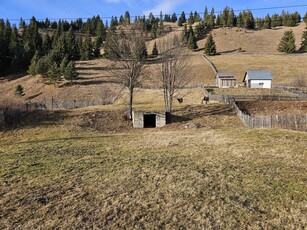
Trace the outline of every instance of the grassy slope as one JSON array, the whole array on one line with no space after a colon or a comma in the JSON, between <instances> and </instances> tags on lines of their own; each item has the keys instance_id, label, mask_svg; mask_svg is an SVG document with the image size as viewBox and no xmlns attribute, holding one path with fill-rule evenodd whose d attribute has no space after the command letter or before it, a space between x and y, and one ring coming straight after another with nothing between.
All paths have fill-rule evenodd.
<instances>
[{"instance_id":1,"label":"grassy slope","mask_svg":"<svg viewBox=\"0 0 307 230\"><path fill-rule=\"evenodd\" d=\"M94 227L110 229L119 228L163 228L176 229L184 227L189 228L248 228L255 229L280 227L299 229L306 225L306 200L307 134L303 133L277 130L254 130L243 127L240 121L225 105L212 104L208 106L188 107L175 113L179 115L187 116L188 120L172 124L165 128L154 130L135 130L112 133L104 128L98 133L95 124L89 123L84 127L78 117L88 118L99 117L96 113L106 110L102 108L85 110L50 112L46 115L38 114L23 120L23 125L17 129L0 133L1 144L0 149L0 228L49 228L53 227L68 228ZM112 122L101 119L101 123L122 123L118 115L116 120ZM199 128L184 129L187 125L192 123Z\"/></svg>"},{"instance_id":2,"label":"grassy slope","mask_svg":"<svg viewBox=\"0 0 307 230\"><path fill-rule=\"evenodd\" d=\"M223 53L220 56L210 57L211 61L215 64L219 71L231 72L235 73L239 84L243 78L244 72L248 69L267 69L272 71L274 79L272 83L290 83L298 77L305 77L305 64L307 61L307 55L290 56L288 55L280 55L275 51L279 41L285 30L292 29L296 36L297 47L299 47L301 37L305 24L301 23L299 26L291 28L280 28L273 30L246 31L235 28L229 29L216 29L212 32L217 45L218 52ZM77 69L80 74L79 78L73 86L61 87L55 87L52 85L44 85L40 77L35 77L25 76L16 80L8 81L0 76L0 92L1 94L0 103L4 100L20 100L12 96L15 88L18 84L22 84L26 95L21 100L29 99L38 100L54 97L60 100L103 100L106 90L111 97L115 97L121 88L111 83L115 80L110 78L109 68L116 65L106 60L102 59L85 62L78 62ZM214 74L207 64L200 56L206 40L205 38L198 42L199 50L192 53L185 49L191 69L190 74L191 84L201 84L214 85ZM154 79L158 79L159 68L157 64L151 64L148 69L150 71L143 74ZM226 54L240 47L247 52L243 54ZM147 42L148 52L151 53L152 47L155 40L159 44L160 38ZM175 28L167 37L175 33L180 36L182 28Z\"/></svg>"},{"instance_id":3,"label":"grassy slope","mask_svg":"<svg viewBox=\"0 0 307 230\"><path fill-rule=\"evenodd\" d=\"M222 55L211 57L209 58L215 65L219 71L226 72L231 72L235 74L239 84L242 81L246 70L251 69L266 69L271 71L273 75L273 83L291 83L299 77L303 77L307 82L307 77L305 74L307 58L306 54L298 55L283 55L277 52L277 47L281 38L286 30L293 29L296 39L296 45L297 49L300 47L302 34L305 29L306 23L301 23L295 27L282 27L277 29L253 31L235 28L227 29L214 29L212 33L216 43L217 51ZM206 39L204 38L198 42L199 47L204 47ZM245 52L243 53L234 53L240 46Z\"/></svg>"},{"instance_id":4,"label":"grassy slope","mask_svg":"<svg viewBox=\"0 0 307 230\"><path fill-rule=\"evenodd\" d=\"M194 90L185 95L185 105L175 105L175 114L178 122L156 130L131 130L131 125L123 119L122 104L126 104L124 97L113 106L64 111L40 112L24 119L19 127L0 133L0 228L49 228L54 227L69 228L74 227L78 228L93 227L114 229L119 228L167 228L172 229L185 228L248 228L255 229L280 227L298 229L306 225L306 200L307 134L282 130L254 130L245 128L228 106L220 104L199 105L203 92L199 90ZM109 65L101 61L79 63L82 78L79 85L54 89L50 86L37 90L34 82L39 79L28 77L0 85L1 96L4 91L10 97L15 83L28 79L25 89L27 96L54 91L62 97L73 96L81 99L96 98L102 84L91 84L95 81L108 81L105 70ZM136 94L136 108L162 108L162 95L156 91L139 90ZM192 75L194 83L200 83L203 77L209 79L209 75L205 75L207 66L203 70ZM195 59L191 65L203 66L199 59Z\"/></svg>"}]
</instances>

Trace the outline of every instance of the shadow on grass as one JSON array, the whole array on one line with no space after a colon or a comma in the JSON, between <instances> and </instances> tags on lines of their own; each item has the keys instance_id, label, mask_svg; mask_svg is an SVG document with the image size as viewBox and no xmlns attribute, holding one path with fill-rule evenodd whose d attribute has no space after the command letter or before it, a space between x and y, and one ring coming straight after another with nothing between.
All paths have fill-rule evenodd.
<instances>
[{"instance_id":1,"label":"shadow on grass","mask_svg":"<svg viewBox=\"0 0 307 230\"><path fill-rule=\"evenodd\" d=\"M62 141L79 140L87 140L92 139L92 137L88 137L88 136L86 137L68 137L49 139L36 140L30 141L24 141L17 143L20 144L25 144L38 143L55 142ZM110 136L104 135L106 136L96 136L93 138L108 138L112 136Z\"/></svg>"},{"instance_id":2,"label":"shadow on grass","mask_svg":"<svg viewBox=\"0 0 307 230\"><path fill-rule=\"evenodd\" d=\"M202 118L206 116L210 116L229 115L233 115L234 113L233 109L227 105L201 105L203 106L198 106L194 107L190 106L184 106L186 107L180 109L174 110L172 114L168 114L168 115L167 119L169 123L177 123L190 121L196 119Z\"/></svg>"},{"instance_id":3,"label":"shadow on grass","mask_svg":"<svg viewBox=\"0 0 307 230\"><path fill-rule=\"evenodd\" d=\"M28 112L16 113L6 117L6 125L7 123L5 130L11 130L21 128L45 127L53 125L60 124L67 118L72 116L73 115L69 115L69 111L61 111L39 110L35 110L37 111Z\"/></svg>"}]
</instances>

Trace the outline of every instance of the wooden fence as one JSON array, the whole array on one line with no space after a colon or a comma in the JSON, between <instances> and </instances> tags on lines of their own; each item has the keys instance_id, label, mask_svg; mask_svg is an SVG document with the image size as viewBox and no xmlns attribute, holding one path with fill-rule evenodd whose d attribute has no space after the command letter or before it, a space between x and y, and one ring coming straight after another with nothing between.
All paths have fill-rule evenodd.
<instances>
[{"instance_id":1,"label":"wooden fence","mask_svg":"<svg viewBox=\"0 0 307 230\"><path fill-rule=\"evenodd\" d=\"M278 89L284 91L289 92L296 95L304 98L307 99L307 87L297 87L281 85L273 85L272 87L276 89Z\"/></svg>"},{"instance_id":2,"label":"wooden fence","mask_svg":"<svg viewBox=\"0 0 307 230\"><path fill-rule=\"evenodd\" d=\"M215 101L224 101L228 99L229 98L231 98L237 101L290 101L307 100L307 97L303 96L293 96L265 95L211 95L208 92L210 100Z\"/></svg>"},{"instance_id":3,"label":"wooden fence","mask_svg":"<svg viewBox=\"0 0 307 230\"><path fill-rule=\"evenodd\" d=\"M238 106L234 98L226 95L212 95L215 96L220 96L218 97L214 97L215 100L229 104L235 111L238 116L246 126L254 128L278 128L294 130L307 132L307 114L299 115L290 114L284 115L271 115L267 116L253 115L249 115L243 112ZM212 100L212 96L209 96L209 99Z\"/></svg>"},{"instance_id":4,"label":"wooden fence","mask_svg":"<svg viewBox=\"0 0 307 230\"><path fill-rule=\"evenodd\" d=\"M139 89L157 90L163 90L163 87L161 86L145 85L140 85L136 88ZM181 89L195 89L199 88L203 89L204 88L204 84L193 84L189 85L186 85L182 87L179 88ZM207 86L206 87L207 89Z\"/></svg>"},{"instance_id":5,"label":"wooden fence","mask_svg":"<svg viewBox=\"0 0 307 230\"><path fill-rule=\"evenodd\" d=\"M52 97L51 100L49 100L45 99L45 102L46 108L51 109L67 109L82 108L92 106L94 106L106 104L101 101L86 101L68 100L56 100L56 99Z\"/></svg>"}]
</instances>

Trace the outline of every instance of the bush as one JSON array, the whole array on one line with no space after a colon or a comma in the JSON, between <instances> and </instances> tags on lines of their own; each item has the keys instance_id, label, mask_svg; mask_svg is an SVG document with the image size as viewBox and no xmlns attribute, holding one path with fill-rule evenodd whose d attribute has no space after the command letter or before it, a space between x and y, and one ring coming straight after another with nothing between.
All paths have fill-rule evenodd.
<instances>
[{"instance_id":1,"label":"bush","mask_svg":"<svg viewBox=\"0 0 307 230\"><path fill-rule=\"evenodd\" d=\"M20 84L16 86L15 91L15 95L19 96L23 96L24 95L23 88Z\"/></svg>"}]
</instances>

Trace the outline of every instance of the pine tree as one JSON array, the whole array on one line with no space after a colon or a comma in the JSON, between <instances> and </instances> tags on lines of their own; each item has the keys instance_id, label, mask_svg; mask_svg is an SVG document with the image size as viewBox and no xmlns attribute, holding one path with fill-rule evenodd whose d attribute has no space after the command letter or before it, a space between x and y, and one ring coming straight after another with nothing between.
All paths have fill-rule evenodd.
<instances>
[{"instance_id":1,"label":"pine tree","mask_svg":"<svg viewBox=\"0 0 307 230\"><path fill-rule=\"evenodd\" d=\"M31 60L31 65L29 67L28 73L33 76L36 75L36 70L37 62L39 61L40 57L40 55L38 51L36 51L35 54Z\"/></svg>"},{"instance_id":2,"label":"pine tree","mask_svg":"<svg viewBox=\"0 0 307 230\"><path fill-rule=\"evenodd\" d=\"M181 17L182 23L186 23L186 18L184 10L181 15Z\"/></svg>"},{"instance_id":3,"label":"pine tree","mask_svg":"<svg viewBox=\"0 0 307 230\"><path fill-rule=\"evenodd\" d=\"M187 29L187 24L185 24L184 27L182 34L182 39L184 43L187 43L189 38L189 33Z\"/></svg>"},{"instance_id":4,"label":"pine tree","mask_svg":"<svg viewBox=\"0 0 307 230\"><path fill-rule=\"evenodd\" d=\"M158 38L157 37L157 27L155 23L152 25L151 31L151 35L152 39Z\"/></svg>"},{"instance_id":5,"label":"pine tree","mask_svg":"<svg viewBox=\"0 0 307 230\"><path fill-rule=\"evenodd\" d=\"M14 27L12 32L9 46L9 55L12 61L11 62L11 69L18 70L25 68L27 63L24 58L24 50L22 42L20 38L19 37L18 32L16 27Z\"/></svg>"},{"instance_id":6,"label":"pine tree","mask_svg":"<svg viewBox=\"0 0 307 230\"><path fill-rule=\"evenodd\" d=\"M270 18L269 13L264 19L263 28L266 29L271 29L271 16Z\"/></svg>"},{"instance_id":7,"label":"pine tree","mask_svg":"<svg viewBox=\"0 0 307 230\"><path fill-rule=\"evenodd\" d=\"M64 73L64 77L65 79L70 81L72 85L72 81L76 79L78 75L77 71L76 71L74 62L72 61L70 61L66 67Z\"/></svg>"},{"instance_id":8,"label":"pine tree","mask_svg":"<svg viewBox=\"0 0 307 230\"><path fill-rule=\"evenodd\" d=\"M206 42L205 45L204 53L208 55L215 55L216 53L216 45L212 35L211 33L208 37Z\"/></svg>"},{"instance_id":9,"label":"pine tree","mask_svg":"<svg viewBox=\"0 0 307 230\"><path fill-rule=\"evenodd\" d=\"M188 19L188 23L189 25L193 25L194 23L194 17L192 11L191 11Z\"/></svg>"},{"instance_id":10,"label":"pine tree","mask_svg":"<svg viewBox=\"0 0 307 230\"><path fill-rule=\"evenodd\" d=\"M81 59L84 60L88 60L92 59L93 55L93 47L91 39L89 33L88 33L83 43L82 42L81 55Z\"/></svg>"},{"instance_id":11,"label":"pine tree","mask_svg":"<svg viewBox=\"0 0 307 230\"><path fill-rule=\"evenodd\" d=\"M75 34L73 30L72 25L69 29L68 33L66 37L66 45L67 53L69 60L78 60L80 57L79 52L80 54L80 51L77 43L76 40ZM96 33L100 33L100 31L96 31ZM100 25L99 22L98 25Z\"/></svg>"},{"instance_id":12,"label":"pine tree","mask_svg":"<svg viewBox=\"0 0 307 230\"><path fill-rule=\"evenodd\" d=\"M152 53L153 56L157 56L159 54L158 51L156 42L155 40L153 48Z\"/></svg>"},{"instance_id":13,"label":"pine tree","mask_svg":"<svg viewBox=\"0 0 307 230\"><path fill-rule=\"evenodd\" d=\"M20 84L16 86L15 91L15 95L19 96L23 96L24 94L24 90L22 86L22 84L21 86Z\"/></svg>"},{"instance_id":14,"label":"pine tree","mask_svg":"<svg viewBox=\"0 0 307 230\"><path fill-rule=\"evenodd\" d=\"M43 38L42 48L42 52L45 56L52 48L52 40L48 33L47 33L44 39Z\"/></svg>"},{"instance_id":15,"label":"pine tree","mask_svg":"<svg viewBox=\"0 0 307 230\"><path fill-rule=\"evenodd\" d=\"M216 25L219 26L221 26L221 22L220 15L217 15L216 21Z\"/></svg>"},{"instance_id":16,"label":"pine tree","mask_svg":"<svg viewBox=\"0 0 307 230\"><path fill-rule=\"evenodd\" d=\"M301 44L300 51L305 52L307 52L307 31L304 31L302 36L302 40Z\"/></svg>"},{"instance_id":17,"label":"pine tree","mask_svg":"<svg viewBox=\"0 0 307 230\"><path fill-rule=\"evenodd\" d=\"M171 20L174 24L177 20L177 16L176 13L173 13L172 18L171 16Z\"/></svg>"},{"instance_id":18,"label":"pine tree","mask_svg":"<svg viewBox=\"0 0 307 230\"><path fill-rule=\"evenodd\" d=\"M294 34L292 30L287 30L289 31L285 31L283 37L282 37L277 49L280 52L290 53L294 53L296 48L295 43L295 38Z\"/></svg>"},{"instance_id":19,"label":"pine tree","mask_svg":"<svg viewBox=\"0 0 307 230\"><path fill-rule=\"evenodd\" d=\"M194 50L198 48L197 43L196 37L192 27L191 24L189 29L188 44L188 48L192 50Z\"/></svg>"},{"instance_id":20,"label":"pine tree","mask_svg":"<svg viewBox=\"0 0 307 230\"><path fill-rule=\"evenodd\" d=\"M237 27L242 28L244 24L243 16L242 12L240 12L237 18Z\"/></svg>"},{"instance_id":21,"label":"pine tree","mask_svg":"<svg viewBox=\"0 0 307 230\"><path fill-rule=\"evenodd\" d=\"M208 20L209 13L208 15L208 10L207 6L205 6L204 15L204 19L203 17L204 23L206 26L208 23L207 19Z\"/></svg>"},{"instance_id":22,"label":"pine tree","mask_svg":"<svg viewBox=\"0 0 307 230\"><path fill-rule=\"evenodd\" d=\"M210 28L214 28L215 26L215 9L212 7L210 14L210 17L209 22Z\"/></svg>"},{"instance_id":23,"label":"pine tree","mask_svg":"<svg viewBox=\"0 0 307 230\"><path fill-rule=\"evenodd\" d=\"M101 56L100 49L103 42L102 38L103 37L99 36L97 37L96 38L96 39L94 43L94 47L93 54L94 57L99 57Z\"/></svg>"},{"instance_id":24,"label":"pine tree","mask_svg":"<svg viewBox=\"0 0 307 230\"><path fill-rule=\"evenodd\" d=\"M65 70L69 62L69 60L67 56L65 56L62 61L60 65L60 72L63 76L65 72Z\"/></svg>"},{"instance_id":25,"label":"pine tree","mask_svg":"<svg viewBox=\"0 0 307 230\"><path fill-rule=\"evenodd\" d=\"M124 16L125 22L126 25L130 25L130 24L131 19L130 21L130 15L129 11L126 11Z\"/></svg>"},{"instance_id":26,"label":"pine tree","mask_svg":"<svg viewBox=\"0 0 307 230\"><path fill-rule=\"evenodd\" d=\"M183 24L181 16L178 21L178 25L180 28Z\"/></svg>"},{"instance_id":27,"label":"pine tree","mask_svg":"<svg viewBox=\"0 0 307 230\"><path fill-rule=\"evenodd\" d=\"M48 57L46 56L42 57L37 61L37 62L35 70L35 73L38 74L43 75L41 76L46 77L48 75L48 71L50 66L50 61Z\"/></svg>"},{"instance_id":28,"label":"pine tree","mask_svg":"<svg viewBox=\"0 0 307 230\"><path fill-rule=\"evenodd\" d=\"M228 12L227 27L231 27L235 25L235 19L234 10L231 8L229 8Z\"/></svg>"},{"instance_id":29,"label":"pine tree","mask_svg":"<svg viewBox=\"0 0 307 230\"><path fill-rule=\"evenodd\" d=\"M50 65L48 72L48 77L49 81L55 84L60 78L61 75L60 70L57 64L55 63L54 63Z\"/></svg>"}]
</instances>

